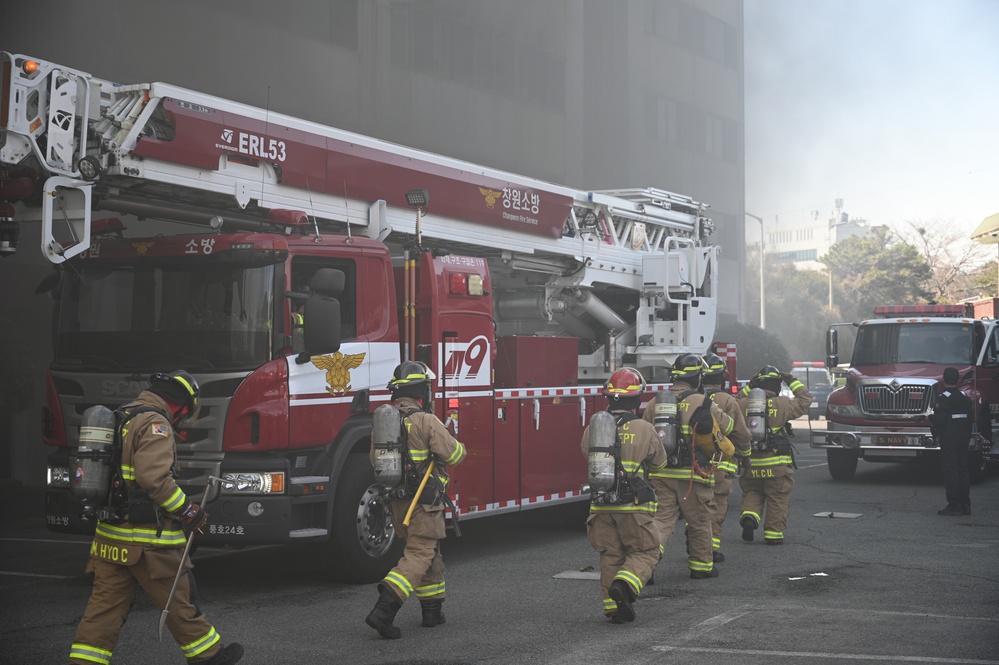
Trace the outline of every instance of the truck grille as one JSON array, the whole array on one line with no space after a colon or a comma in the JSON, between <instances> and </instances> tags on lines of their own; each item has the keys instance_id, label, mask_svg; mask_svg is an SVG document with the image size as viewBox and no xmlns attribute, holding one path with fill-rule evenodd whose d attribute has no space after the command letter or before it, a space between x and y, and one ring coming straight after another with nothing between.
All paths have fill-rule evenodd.
<instances>
[{"instance_id":1,"label":"truck grille","mask_svg":"<svg viewBox=\"0 0 999 665\"><path fill-rule=\"evenodd\" d=\"M894 381L887 385L868 385L860 387L860 403L865 413L878 415L897 414L918 415L926 412L933 396L933 389L929 386L918 384L901 384Z\"/></svg>"}]
</instances>

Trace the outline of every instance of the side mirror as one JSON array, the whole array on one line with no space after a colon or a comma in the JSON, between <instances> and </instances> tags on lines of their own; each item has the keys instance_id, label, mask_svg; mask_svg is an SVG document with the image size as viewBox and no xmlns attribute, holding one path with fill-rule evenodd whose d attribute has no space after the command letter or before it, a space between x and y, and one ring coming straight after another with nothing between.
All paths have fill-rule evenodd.
<instances>
[{"instance_id":1,"label":"side mirror","mask_svg":"<svg viewBox=\"0 0 999 665\"><path fill-rule=\"evenodd\" d=\"M838 331L831 327L827 332L826 339L826 350L827 356L838 356Z\"/></svg>"},{"instance_id":2,"label":"side mirror","mask_svg":"<svg viewBox=\"0 0 999 665\"><path fill-rule=\"evenodd\" d=\"M345 283L345 276L342 271L330 268L322 268L315 272L310 281L311 294L304 304L303 315L303 327L304 349L296 359L296 363L305 364L312 356L330 354L339 350L341 342L341 319L340 304L336 296L342 294Z\"/></svg>"},{"instance_id":3,"label":"side mirror","mask_svg":"<svg viewBox=\"0 0 999 665\"><path fill-rule=\"evenodd\" d=\"M61 285L62 277L62 273L58 271L54 271L41 280L34 292L37 295L49 293L53 293L54 299L57 288Z\"/></svg>"},{"instance_id":4,"label":"side mirror","mask_svg":"<svg viewBox=\"0 0 999 665\"><path fill-rule=\"evenodd\" d=\"M301 364L307 362L312 356L330 354L339 350L341 342L340 332L341 326L340 304L337 299L315 293L313 293L305 303L303 312L304 350L295 361Z\"/></svg>"}]
</instances>

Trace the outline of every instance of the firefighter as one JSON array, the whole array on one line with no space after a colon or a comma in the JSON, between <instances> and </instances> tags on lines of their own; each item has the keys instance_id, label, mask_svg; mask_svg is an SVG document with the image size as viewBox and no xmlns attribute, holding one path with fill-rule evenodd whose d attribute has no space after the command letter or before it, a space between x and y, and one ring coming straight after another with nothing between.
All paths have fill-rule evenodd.
<instances>
[{"instance_id":1,"label":"firefighter","mask_svg":"<svg viewBox=\"0 0 999 665\"><path fill-rule=\"evenodd\" d=\"M753 440L749 469L739 478L743 496L740 523L743 541L753 542L755 531L763 521L764 542L769 545L782 545L790 506L790 496L793 489L793 475L794 462L790 439L790 421L807 413L813 397L805 385L789 373L781 373L775 366L767 365L739 392L737 399L750 421L750 394L753 389L762 388L765 394L765 425L762 440ZM793 398L779 395L782 382L787 384L793 393Z\"/></svg>"},{"instance_id":2,"label":"firefighter","mask_svg":"<svg viewBox=\"0 0 999 665\"><path fill-rule=\"evenodd\" d=\"M655 521L659 536L659 558L663 556L680 515L686 520L688 563L691 579L715 578L719 574L713 564L712 517L716 510L713 493L714 475L711 460L693 444L694 426L693 417L698 408L707 402L709 414L724 435L728 436L734 428L734 421L717 405L709 401L700 390L703 365L702 358L694 354L683 354L676 359L671 369L672 383L668 390L676 396L678 433L676 451L668 451L667 465L648 473L659 500ZM646 408L644 416L645 421L654 422L655 416L653 409ZM720 450L714 462L721 458Z\"/></svg>"},{"instance_id":3,"label":"firefighter","mask_svg":"<svg viewBox=\"0 0 999 665\"><path fill-rule=\"evenodd\" d=\"M735 397L724 390L726 375L726 365L723 359L714 353L704 356L704 367L701 378L704 394L708 397L733 419L734 425L728 436L735 448L736 456L724 455L716 468L714 476L715 481L713 490L716 509L712 518L713 563L723 562L725 558L721 550L722 526L727 513L732 486L732 478L738 471L737 459L747 458L751 453L750 433L741 408Z\"/></svg>"},{"instance_id":4,"label":"firefighter","mask_svg":"<svg viewBox=\"0 0 999 665\"><path fill-rule=\"evenodd\" d=\"M183 558L185 541L199 533L207 518L206 512L177 486L172 472L176 460L175 428L188 419L196 418L200 391L197 381L184 370L151 376L150 387L122 409L129 418L122 427L120 473L127 491L127 504L110 506L122 519L99 519L86 570L94 575L92 594L72 644L69 659L72 663L108 665L121 630L133 604L136 588L141 587L162 612L180 565L188 571L180 577L165 623L190 663L225 665L239 662L244 650L237 642L222 648L220 636L198 607L194 598L195 586L189 558Z\"/></svg>"},{"instance_id":5,"label":"firefighter","mask_svg":"<svg viewBox=\"0 0 999 665\"><path fill-rule=\"evenodd\" d=\"M432 381L436 376L423 362L407 361L396 367L388 387L392 394L392 405L399 410L406 435L407 470L402 491L391 495L390 508L396 534L405 541L405 550L397 564L378 585L379 597L365 621L385 639L399 639L402 631L392 623L404 603L414 592L421 605L423 627L431 628L445 623L442 605L445 599L444 565L440 552L439 541L446 536L445 503L451 504L446 494L448 478L446 467L459 464L466 456L466 448L448 432L445 426L432 412ZM422 479L427 475L432 461L433 466L422 494L417 498L416 492ZM415 503L409 525L404 524L407 513ZM374 465L374 437L372 437L371 461Z\"/></svg>"},{"instance_id":6,"label":"firefighter","mask_svg":"<svg viewBox=\"0 0 999 665\"><path fill-rule=\"evenodd\" d=\"M590 513L587 519L587 532L590 543L599 554L600 578L604 613L615 625L635 620L634 604L658 561L658 538L654 523L656 503L651 487L644 481L645 470L657 468L665 463L666 455L653 427L636 415L646 383L637 369L623 368L613 373L604 385L602 391L609 403L607 411L615 418L618 451L615 461L622 477L612 494L591 493ZM589 459L591 451L590 425L584 430L581 441L582 454Z\"/></svg>"},{"instance_id":7,"label":"firefighter","mask_svg":"<svg viewBox=\"0 0 999 665\"><path fill-rule=\"evenodd\" d=\"M937 396L933 411L929 417L932 432L939 444L943 466L943 474L947 504L938 514L944 516L970 515L971 511L968 457L970 442L973 432L974 407L970 398L957 387L960 377L958 369L949 367L944 370L943 377L944 389Z\"/></svg>"}]
</instances>

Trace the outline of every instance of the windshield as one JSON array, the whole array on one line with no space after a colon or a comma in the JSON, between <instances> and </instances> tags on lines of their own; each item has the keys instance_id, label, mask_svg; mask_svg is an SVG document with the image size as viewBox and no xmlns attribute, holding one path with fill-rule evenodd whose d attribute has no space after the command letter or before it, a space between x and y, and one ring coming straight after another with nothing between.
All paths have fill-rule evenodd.
<instances>
[{"instance_id":1,"label":"windshield","mask_svg":"<svg viewBox=\"0 0 999 665\"><path fill-rule=\"evenodd\" d=\"M251 369L270 360L275 286L275 265L206 264L174 259L147 264L87 266L64 271L55 320L55 364L98 369L156 370L181 367L189 371L208 368Z\"/></svg>"},{"instance_id":2,"label":"windshield","mask_svg":"<svg viewBox=\"0 0 999 665\"><path fill-rule=\"evenodd\" d=\"M809 388L818 387L827 387L831 385L829 374L824 368L814 367L799 367L792 369L792 374Z\"/></svg>"},{"instance_id":3,"label":"windshield","mask_svg":"<svg viewBox=\"0 0 999 665\"><path fill-rule=\"evenodd\" d=\"M855 346L851 365L868 365L906 363L937 364L969 364L973 363L974 329L973 324L960 322L948 323L911 323L869 324L860 328Z\"/></svg>"}]
</instances>

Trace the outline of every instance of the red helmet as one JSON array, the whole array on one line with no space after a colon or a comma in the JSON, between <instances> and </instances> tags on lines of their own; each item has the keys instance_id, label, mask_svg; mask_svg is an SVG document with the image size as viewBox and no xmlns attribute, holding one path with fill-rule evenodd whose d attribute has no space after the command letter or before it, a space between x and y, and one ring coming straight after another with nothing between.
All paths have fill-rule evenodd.
<instances>
[{"instance_id":1,"label":"red helmet","mask_svg":"<svg viewBox=\"0 0 999 665\"><path fill-rule=\"evenodd\" d=\"M640 373L636 369L626 367L620 369L613 373L605 383L602 391L604 396L610 398L629 397L640 396L645 390L646 382Z\"/></svg>"}]
</instances>

